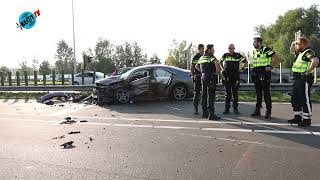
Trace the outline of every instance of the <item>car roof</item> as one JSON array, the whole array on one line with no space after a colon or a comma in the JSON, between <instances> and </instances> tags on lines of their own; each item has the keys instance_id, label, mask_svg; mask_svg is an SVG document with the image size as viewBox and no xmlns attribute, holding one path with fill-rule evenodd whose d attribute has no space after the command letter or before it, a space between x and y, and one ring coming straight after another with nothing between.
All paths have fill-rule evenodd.
<instances>
[{"instance_id":1,"label":"car roof","mask_svg":"<svg viewBox=\"0 0 320 180\"><path fill-rule=\"evenodd\" d=\"M153 64L151 65L145 65L136 67L133 69L137 69L150 68L161 68L170 69L174 71L178 71L189 72L189 70L184 69L173 66L158 64Z\"/></svg>"}]
</instances>

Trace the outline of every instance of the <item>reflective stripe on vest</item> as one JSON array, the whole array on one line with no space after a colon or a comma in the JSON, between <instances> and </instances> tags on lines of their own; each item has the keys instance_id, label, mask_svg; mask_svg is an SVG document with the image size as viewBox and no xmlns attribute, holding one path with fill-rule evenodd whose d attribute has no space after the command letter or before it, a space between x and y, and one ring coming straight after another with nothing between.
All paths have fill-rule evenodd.
<instances>
[{"instance_id":1,"label":"reflective stripe on vest","mask_svg":"<svg viewBox=\"0 0 320 180\"><path fill-rule=\"evenodd\" d=\"M223 58L223 61L242 61L245 59L243 58L237 58L230 56L226 56L228 57Z\"/></svg>"},{"instance_id":2,"label":"reflective stripe on vest","mask_svg":"<svg viewBox=\"0 0 320 180\"><path fill-rule=\"evenodd\" d=\"M255 67L260 67L267 66L271 65L272 59L271 57L267 57L267 55L271 55L269 54L265 52L264 52L266 47L263 47L262 51L259 51L255 50L253 54L252 62L252 66Z\"/></svg>"},{"instance_id":3,"label":"reflective stripe on vest","mask_svg":"<svg viewBox=\"0 0 320 180\"><path fill-rule=\"evenodd\" d=\"M303 59L302 58L309 49L306 49L306 50L299 54L294 63L292 68L292 72L301 73L303 73L308 69L310 62L303 61Z\"/></svg>"},{"instance_id":4,"label":"reflective stripe on vest","mask_svg":"<svg viewBox=\"0 0 320 180\"><path fill-rule=\"evenodd\" d=\"M215 58L213 57L207 56L206 55L202 56L198 61L197 64L211 63L211 62L215 60Z\"/></svg>"}]
</instances>

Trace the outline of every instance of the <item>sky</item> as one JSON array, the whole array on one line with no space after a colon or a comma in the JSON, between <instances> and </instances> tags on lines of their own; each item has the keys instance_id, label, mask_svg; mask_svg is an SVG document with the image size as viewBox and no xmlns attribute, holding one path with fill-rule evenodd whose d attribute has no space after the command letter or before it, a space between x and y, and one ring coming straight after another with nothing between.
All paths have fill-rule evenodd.
<instances>
[{"instance_id":1,"label":"sky","mask_svg":"<svg viewBox=\"0 0 320 180\"><path fill-rule=\"evenodd\" d=\"M275 21L279 15L284 14L287 10L299 7L307 8L314 4L320 4L320 0L231 0L216 1L211 0L119 0L74 0L75 30L75 45L77 61L82 62L81 53L89 48L93 48L99 37L109 39L115 44L121 44L127 41L137 41L149 57L155 52L164 62L173 39L180 41L185 40L189 43L197 44L202 43L206 44L211 43L215 45L216 54L217 58L227 51L228 44L234 43L237 51L252 52L252 39L255 35L254 27L260 24L269 25ZM54 65L58 40L64 39L73 48L72 9L72 0L12 0L10 1L1 1L0 12L2 19L0 34L0 66L4 65L15 69L23 59L31 65L33 57L40 61L47 60ZM21 30L15 26L20 14L27 11L33 12L39 9L41 14L37 19L34 28Z\"/></svg>"}]
</instances>

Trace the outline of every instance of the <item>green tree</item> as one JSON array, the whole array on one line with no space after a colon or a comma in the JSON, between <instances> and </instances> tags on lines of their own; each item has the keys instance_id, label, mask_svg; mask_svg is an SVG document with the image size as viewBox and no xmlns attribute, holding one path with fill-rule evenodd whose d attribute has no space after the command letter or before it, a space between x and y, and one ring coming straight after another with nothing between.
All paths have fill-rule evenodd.
<instances>
[{"instance_id":1,"label":"green tree","mask_svg":"<svg viewBox=\"0 0 320 180\"><path fill-rule=\"evenodd\" d=\"M148 61L148 64L161 64L161 60L157 55L156 53L152 55Z\"/></svg>"},{"instance_id":2,"label":"green tree","mask_svg":"<svg viewBox=\"0 0 320 180\"><path fill-rule=\"evenodd\" d=\"M264 43L269 46L273 48L280 56L282 61L283 67L291 67L295 58L290 54L289 50L292 41L294 41L295 32L301 30L303 35L304 36L310 39L311 46L319 57L320 51L319 45L320 39L320 12L317 5L313 5L307 9L302 8L298 8L287 11L283 16L279 16L277 20L272 24L268 26L260 25L255 27L255 31L264 39Z\"/></svg>"},{"instance_id":3,"label":"green tree","mask_svg":"<svg viewBox=\"0 0 320 180\"><path fill-rule=\"evenodd\" d=\"M186 69L187 67L187 61L186 54L183 50L187 44L186 45L186 41L178 42L175 40L173 40L171 47L169 50L169 53L166 60L166 64Z\"/></svg>"},{"instance_id":4,"label":"green tree","mask_svg":"<svg viewBox=\"0 0 320 180\"><path fill-rule=\"evenodd\" d=\"M145 54L143 54L141 46L136 43L138 42L133 42L132 47L132 66L135 67L135 66L139 66L147 64L147 55Z\"/></svg>"},{"instance_id":5,"label":"green tree","mask_svg":"<svg viewBox=\"0 0 320 180\"><path fill-rule=\"evenodd\" d=\"M50 61L46 61L46 60L42 62L39 66L39 73L42 74L46 74L46 75L50 74L52 69L51 70L51 66L49 62Z\"/></svg>"},{"instance_id":6,"label":"green tree","mask_svg":"<svg viewBox=\"0 0 320 180\"><path fill-rule=\"evenodd\" d=\"M88 49L88 51L87 55L95 57L94 58L94 61L90 63L89 67L93 68L91 69L93 70L105 73L109 73L113 71L115 67L115 63L113 59L114 47L112 43L109 40L105 39L99 38L94 49L94 56L92 50Z\"/></svg>"},{"instance_id":7,"label":"green tree","mask_svg":"<svg viewBox=\"0 0 320 180\"><path fill-rule=\"evenodd\" d=\"M67 44L65 40L62 40L58 42L55 56L56 60L55 65L55 69L60 72L61 72L63 69L65 73L73 73L74 69L74 60L75 62L74 56L73 49Z\"/></svg>"},{"instance_id":8,"label":"green tree","mask_svg":"<svg viewBox=\"0 0 320 180\"><path fill-rule=\"evenodd\" d=\"M8 72L11 70L9 68L5 66L1 66L0 68L0 72L3 72L4 76L5 79L8 75Z\"/></svg>"}]
</instances>

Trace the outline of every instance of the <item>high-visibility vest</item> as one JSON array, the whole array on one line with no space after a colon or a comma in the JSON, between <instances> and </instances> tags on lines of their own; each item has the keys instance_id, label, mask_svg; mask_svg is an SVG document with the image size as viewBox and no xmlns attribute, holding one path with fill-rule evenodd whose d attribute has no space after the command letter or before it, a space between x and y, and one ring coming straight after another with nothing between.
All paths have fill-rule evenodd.
<instances>
[{"instance_id":1,"label":"high-visibility vest","mask_svg":"<svg viewBox=\"0 0 320 180\"><path fill-rule=\"evenodd\" d=\"M307 62L302 59L304 55L305 55L308 50L309 50L311 49L307 49L305 50L297 56L297 57L295 61L292 68L292 72L300 73L304 73L308 68L310 64L310 62Z\"/></svg>"},{"instance_id":2,"label":"high-visibility vest","mask_svg":"<svg viewBox=\"0 0 320 180\"><path fill-rule=\"evenodd\" d=\"M256 67L262 67L271 65L272 59L271 54L272 56L273 51L265 52L264 52L266 48L267 47L262 47L264 48L260 51L254 50L252 62L252 66L255 68Z\"/></svg>"},{"instance_id":3,"label":"high-visibility vest","mask_svg":"<svg viewBox=\"0 0 320 180\"><path fill-rule=\"evenodd\" d=\"M237 57L232 56L228 55L226 57L222 58L222 61L237 61L235 62L240 61L246 60L245 59L245 58L241 56Z\"/></svg>"},{"instance_id":4,"label":"high-visibility vest","mask_svg":"<svg viewBox=\"0 0 320 180\"><path fill-rule=\"evenodd\" d=\"M212 57L210 56L205 55L203 56L198 60L197 64L211 63L212 62L215 60L215 57Z\"/></svg>"}]
</instances>

